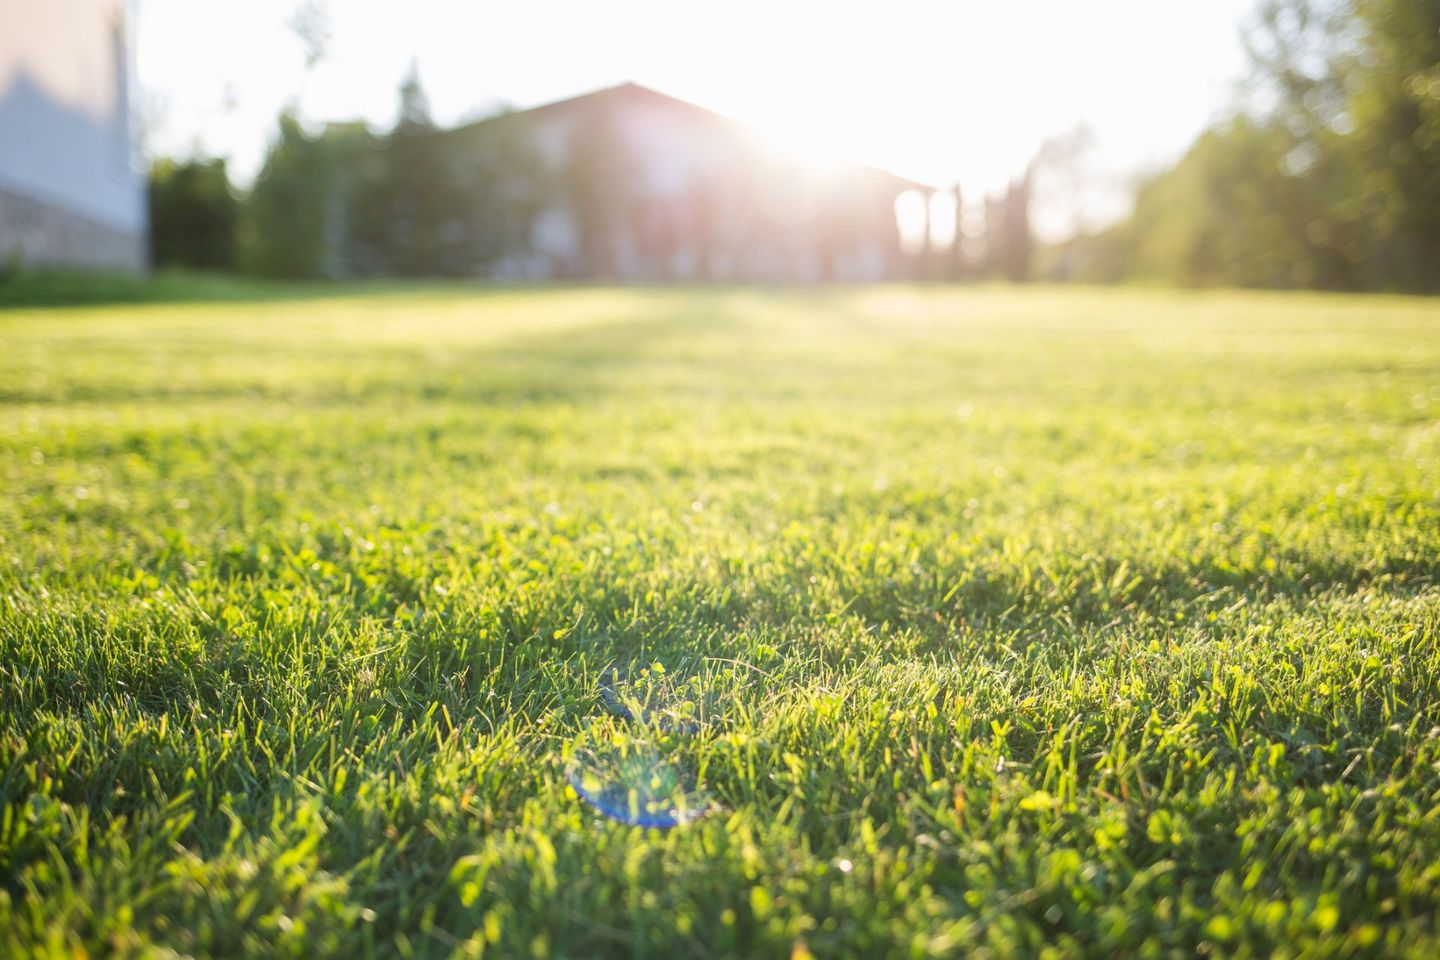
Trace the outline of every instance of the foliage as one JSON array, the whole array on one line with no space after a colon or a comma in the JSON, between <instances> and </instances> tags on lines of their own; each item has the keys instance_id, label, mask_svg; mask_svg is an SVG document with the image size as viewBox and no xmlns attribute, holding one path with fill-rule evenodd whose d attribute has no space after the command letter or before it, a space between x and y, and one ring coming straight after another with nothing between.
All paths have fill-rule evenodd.
<instances>
[{"instance_id":1,"label":"foliage","mask_svg":"<svg viewBox=\"0 0 1440 960\"><path fill-rule=\"evenodd\" d=\"M1351 92L1348 104L1358 157L1354 160L1366 182L1356 215L1375 213L1378 237L1368 267L1384 281L1419 289L1440 290L1440 133L1440 1L1425 0L1356 0L1356 10L1367 31L1367 42L1350 64Z\"/></svg>"},{"instance_id":2,"label":"foliage","mask_svg":"<svg viewBox=\"0 0 1440 960\"><path fill-rule=\"evenodd\" d=\"M534 157L510 125L444 131L433 126L418 78L413 70L401 87L399 121L391 132L377 137L361 124L329 124L315 134L307 133L293 114L281 115L278 135L248 201L245 236L246 264L252 273L267 277L458 277L479 275L528 241L528 228L546 181L536 175Z\"/></svg>"},{"instance_id":3,"label":"foliage","mask_svg":"<svg viewBox=\"0 0 1440 960\"><path fill-rule=\"evenodd\" d=\"M228 270L234 268L239 203L229 181L225 159L192 159L185 161L159 159L150 169L148 193L149 225L152 263L159 268L175 266L209 270Z\"/></svg>"},{"instance_id":4,"label":"foliage","mask_svg":"<svg viewBox=\"0 0 1440 960\"><path fill-rule=\"evenodd\" d=\"M1140 189L1133 217L1091 249L1091 278L1131 275L1194 284L1440 290L1440 99L1440 1L1423 0L1268 0L1260 5L1248 41L1266 99L1206 132L1174 168L1159 174Z\"/></svg>"},{"instance_id":5,"label":"foliage","mask_svg":"<svg viewBox=\"0 0 1440 960\"><path fill-rule=\"evenodd\" d=\"M1174 170L1144 186L1137 199L1134 225L1136 242L1132 252L1134 269L1143 275L1162 276L1176 268L1187 282L1282 287L1307 284L1316 280L1305 218L1312 208L1306 181L1282 175L1282 163L1294 145L1290 137L1280 131L1242 117L1205 134Z\"/></svg>"},{"instance_id":6,"label":"foliage","mask_svg":"<svg viewBox=\"0 0 1440 960\"><path fill-rule=\"evenodd\" d=\"M461 247L463 224L443 138L431 120L427 101L414 66L401 85L398 123L381 145L381 175L361 202L361 216L369 230L366 234L388 273L409 277L464 274L466 265Z\"/></svg>"},{"instance_id":7,"label":"foliage","mask_svg":"<svg viewBox=\"0 0 1440 960\"><path fill-rule=\"evenodd\" d=\"M316 135L307 134L296 115L286 112L279 118L279 135L270 150L246 204L242 232L244 266L255 276L284 279L349 276L358 273L375 273L385 254L364 245L365 235L355 224L357 199L383 175L375 139L362 124L329 124Z\"/></svg>"},{"instance_id":8,"label":"foliage","mask_svg":"<svg viewBox=\"0 0 1440 960\"><path fill-rule=\"evenodd\" d=\"M301 278L323 276L326 254L325 220L327 199L333 186L333 168L320 141L307 135L296 114L286 111L279 118L277 139L273 142L246 203L242 232L242 262L249 273L272 278Z\"/></svg>"},{"instance_id":9,"label":"foliage","mask_svg":"<svg viewBox=\"0 0 1440 960\"><path fill-rule=\"evenodd\" d=\"M496 270L505 273L508 261L532 248L532 226L543 207L561 193L563 183L539 159L533 142L521 122L500 123L501 117L492 117L489 121L452 131L447 138L450 175L457 197L456 213L461 219L463 257L459 274L486 274Z\"/></svg>"},{"instance_id":10,"label":"foliage","mask_svg":"<svg viewBox=\"0 0 1440 960\"><path fill-rule=\"evenodd\" d=\"M0 321L0 759L0 952L7 955L522 956L1434 956L1440 946L1440 712L1439 338L1435 303L1397 298L890 288L861 291L350 291L306 301L5 312ZM566 772L578 749L637 743L701 783L717 808L665 834L618 824L581 803ZM616 718L601 697L608 666L656 665L709 695L714 721L685 733Z\"/></svg>"}]
</instances>

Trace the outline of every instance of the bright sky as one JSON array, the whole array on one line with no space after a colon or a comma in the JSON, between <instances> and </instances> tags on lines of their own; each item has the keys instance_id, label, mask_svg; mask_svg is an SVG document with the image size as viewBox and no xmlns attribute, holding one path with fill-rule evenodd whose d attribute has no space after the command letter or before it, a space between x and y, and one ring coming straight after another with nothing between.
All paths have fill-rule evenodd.
<instances>
[{"instance_id":1,"label":"bright sky","mask_svg":"<svg viewBox=\"0 0 1440 960\"><path fill-rule=\"evenodd\" d=\"M258 168L278 110L295 100L307 121L362 118L382 129L394 121L399 81L414 58L437 121L450 124L507 105L524 108L630 79L745 121L789 148L822 159L863 161L937 186L959 181L972 200L1022 171L1042 140L1084 121L1099 141L1092 163L1113 180L1174 158L1214 116L1232 102L1243 65L1237 27L1253 0L892 0L857 3L840 0L738 0L703 4L681 0L328 0L331 37L323 59L307 72L303 46L288 25L302 0L138 0L140 79L147 98L148 148L155 154L205 153L230 157L236 178L246 183ZM1089 203L1103 208L1114 201L1098 194Z\"/></svg>"}]
</instances>

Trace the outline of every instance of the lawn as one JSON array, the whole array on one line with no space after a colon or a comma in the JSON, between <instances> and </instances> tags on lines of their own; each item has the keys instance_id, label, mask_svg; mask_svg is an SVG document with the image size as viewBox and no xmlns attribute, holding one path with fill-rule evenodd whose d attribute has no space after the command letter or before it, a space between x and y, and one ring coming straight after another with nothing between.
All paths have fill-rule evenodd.
<instances>
[{"instance_id":1,"label":"lawn","mask_svg":"<svg viewBox=\"0 0 1440 960\"><path fill-rule=\"evenodd\" d=\"M892 287L824 290L508 290L389 288L107 306L9 308L0 326L0 955L841 957L1044 956L1440 956L1440 301L1310 295Z\"/></svg>"}]
</instances>

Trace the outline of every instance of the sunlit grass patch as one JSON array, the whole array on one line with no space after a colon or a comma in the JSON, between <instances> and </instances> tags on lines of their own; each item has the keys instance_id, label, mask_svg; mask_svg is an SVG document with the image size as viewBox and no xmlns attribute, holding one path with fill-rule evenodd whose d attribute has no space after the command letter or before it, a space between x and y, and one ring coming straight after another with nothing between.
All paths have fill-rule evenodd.
<instances>
[{"instance_id":1,"label":"sunlit grass patch","mask_svg":"<svg viewBox=\"0 0 1440 960\"><path fill-rule=\"evenodd\" d=\"M402 288L340 296L7 312L0 328L0 952L237 954L786 956L800 940L816 956L1267 953L1430 955L1437 947L1440 649L1440 308L1420 299L983 289L488 291Z\"/></svg>"}]
</instances>

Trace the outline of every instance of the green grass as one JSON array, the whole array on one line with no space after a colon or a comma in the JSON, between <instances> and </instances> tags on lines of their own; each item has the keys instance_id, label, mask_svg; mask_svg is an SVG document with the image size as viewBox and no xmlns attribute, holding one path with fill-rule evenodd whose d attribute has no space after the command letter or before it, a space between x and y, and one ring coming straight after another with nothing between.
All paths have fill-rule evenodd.
<instances>
[{"instance_id":1,"label":"green grass","mask_svg":"<svg viewBox=\"0 0 1440 960\"><path fill-rule=\"evenodd\" d=\"M1440 302L1408 299L998 289L502 291L418 288L237 302L8 311L0 324L0 954L370 956L1060 956L1437 956L1440 938ZM573 756L620 752L712 802L701 819L667 832L623 825L585 805L568 780ZM657 665L708 714L699 726L613 716L601 694L607 671Z\"/></svg>"},{"instance_id":2,"label":"green grass","mask_svg":"<svg viewBox=\"0 0 1440 960\"><path fill-rule=\"evenodd\" d=\"M333 286L317 282L263 282L225 275L165 270L150 275L97 273L47 269L8 269L0 262L0 308L30 308L142 303L224 301L255 301L265 299L295 299L335 292ZM381 288L381 284L371 282L370 287Z\"/></svg>"}]
</instances>

